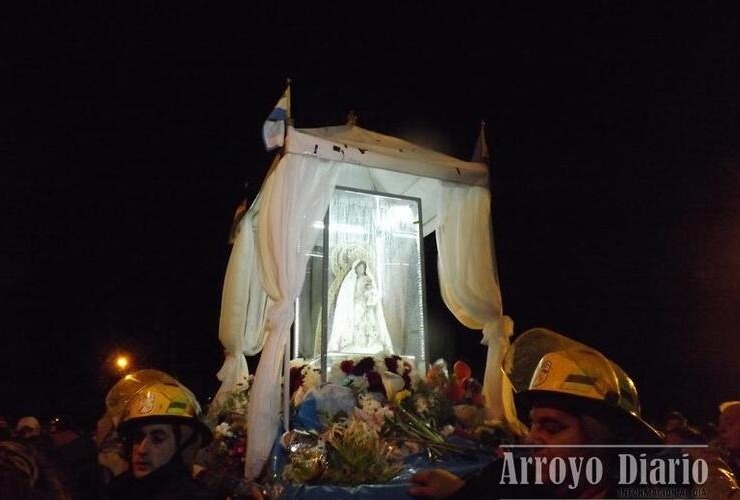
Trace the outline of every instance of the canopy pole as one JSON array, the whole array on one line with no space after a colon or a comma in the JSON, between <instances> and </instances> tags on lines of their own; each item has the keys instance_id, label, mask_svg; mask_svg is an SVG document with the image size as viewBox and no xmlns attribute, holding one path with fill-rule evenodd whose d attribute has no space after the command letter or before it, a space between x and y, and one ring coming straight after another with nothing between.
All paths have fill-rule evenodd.
<instances>
[{"instance_id":1,"label":"canopy pole","mask_svg":"<svg viewBox=\"0 0 740 500\"><path fill-rule=\"evenodd\" d=\"M290 351L291 335L289 334L284 346L284 360L283 389L283 427L285 432L289 431L290 391ZM286 78L287 94L287 122L288 126L294 126L294 122L292 110L292 78ZM288 128L286 127L285 133L286 137L283 147L281 151L281 156L285 154L287 143Z\"/></svg>"},{"instance_id":2,"label":"canopy pole","mask_svg":"<svg viewBox=\"0 0 740 500\"><path fill-rule=\"evenodd\" d=\"M283 426L285 432L289 431L289 422L290 388L290 338L288 338L285 343L284 352L284 368L283 391Z\"/></svg>"}]
</instances>

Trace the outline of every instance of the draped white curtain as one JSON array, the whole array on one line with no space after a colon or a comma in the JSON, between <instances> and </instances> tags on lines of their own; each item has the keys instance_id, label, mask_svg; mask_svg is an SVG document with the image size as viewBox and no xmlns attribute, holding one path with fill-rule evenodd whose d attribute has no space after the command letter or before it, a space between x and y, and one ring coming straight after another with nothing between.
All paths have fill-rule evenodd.
<instances>
[{"instance_id":1,"label":"draped white curtain","mask_svg":"<svg viewBox=\"0 0 740 500\"><path fill-rule=\"evenodd\" d=\"M258 273L254 229L254 211L249 211L240 222L237 234L227 266L224 282L219 327L219 338L225 350L225 360L217 376L222 383L214 399L216 403L222 401L225 396L247 382L249 371L244 355L255 355L262 349L265 339L264 326L268 302L268 298L262 287Z\"/></svg>"},{"instance_id":2,"label":"draped white curtain","mask_svg":"<svg viewBox=\"0 0 740 500\"><path fill-rule=\"evenodd\" d=\"M501 370L503 356L510 345L509 338L513 332L513 321L503 314L501 296L494 257L490 207L490 192L487 188L443 182L441 188L436 239L438 250L438 267L440 286L443 299L449 309L462 324L469 328L484 330L481 343L488 346L487 358L483 389L490 417L516 424L516 416L511 389Z\"/></svg>"},{"instance_id":3,"label":"draped white curtain","mask_svg":"<svg viewBox=\"0 0 740 500\"><path fill-rule=\"evenodd\" d=\"M280 384L285 350L294 316L294 303L300 292L304 281L307 262L315 242L323 235L323 220L336 184L337 167L334 162L318 161L312 157L289 154L283 157L277 166L268 175L263 186L257 220L257 248L258 264L264 290L272 301L267 310L266 339L251 391L247 422L249 433L245 465L245 476L252 479L258 475L266 462L278 430L281 397Z\"/></svg>"}]
</instances>

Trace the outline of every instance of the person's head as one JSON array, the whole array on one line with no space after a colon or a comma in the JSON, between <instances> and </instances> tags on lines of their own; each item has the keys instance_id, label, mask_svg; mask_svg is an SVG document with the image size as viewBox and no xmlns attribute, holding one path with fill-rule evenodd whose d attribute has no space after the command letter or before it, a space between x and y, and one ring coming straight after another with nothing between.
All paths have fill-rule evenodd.
<instances>
[{"instance_id":1,"label":"person's head","mask_svg":"<svg viewBox=\"0 0 740 500\"><path fill-rule=\"evenodd\" d=\"M532 399L528 416L530 431L526 438L525 444L542 446L531 449L533 456L544 458L549 464L557 457L567 461L569 457L581 457L585 460L594 455L599 455L599 450L580 446L603 443L611 439L611 434L607 425L593 417L584 413L579 405L555 395L553 396L541 394ZM550 483L549 468L543 468L544 478L546 484Z\"/></svg>"},{"instance_id":2,"label":"person's head","mask_svg":"<svg viewBox=\"0 0 740 500\"><path fill-rule=\"evenodd\" d=\"M33 438L40 435L41 431L41 426L39 422L35 417L31 416L26 416L19 419L16 425L16 435L23 439L28 439Z\"/></svg>"},{"instance_id":3,"label":"person's head","mask_svg":"<svg viewBox=\"0 0 740 500\"><path fill-rule=\"evenodd\" d=\"M63 446L71 442L80 437L80 429L69 415L58 415L50 420L47 426L47 430L53 446L58 447Z\"/></svg>"},{"instance_id":4,"label":"person's head","mask_svg":"<svg viewBox=\"0 0 740 500\"><path fill-rule=\"evenodd\" d=\"M550 331L538 329L526 332L515 341L505 358L504 368L517 393L515 397L518 413L531 427L526 440L527 444L543 446L534 450L535 455L551 458L586 457L596 454L605 454L605 449L580 445L652 444L659 442L660 434L640 417L640 407L636 389L630 378L620 368L597 351Z\"/></svg>"},{"instance_id":5,"label":"person's head","mask_svg":"<svg viewBox=\"0 0 740 500\"><path fill-rule=\"evenodd\" d=\"M551 394L540 394L532 398L528 418L530 425L530 431L526 439L527 444L560 445L578 445L607 444L614 440L610 419L601 412L585 403Z\"/></svg>"},{"instance_id":6,"label":"person's head","mask_svg":"<svg viewBox=\"0 0 740 500\"><path fill-rule=\"evenodd\" d=\"M366 262L361 260L356 264L355 269L356 273L360 276L366 274L367 267Z\"/></svg>"},{"instance_id":7,"label":"person's head","mask_svg":"<svg viewBox=\"0 0 740 500\"><path fill-rule=\"evenodd\" d=\"M142 478L175 460L189 465L198 449L211 440L211 432L201 419L201 411L198 402L189 390L163 373L168 379L143 382L128 400L124 407L123 414L118 430L124 441L124 449L129 460L134 477Z\"/></svg>"},{"instance_id":8,"label":"person's head","mask_svg":"<svg viewBox=\"0 0 740 500\"><path fill-rule=\"evenodd\" d=\"M164 423L151 423L133 426L130 432L130 460L131 470L135 478L142 478L170 462L180 450L181 445L192 436L192 429L187 426Z\"/></svg>"},{"instance_id":9,"label":"person's head","mask_svg":"<svg viewBox=\"0 0 740 500\"><path fill-rule=\"evenodd\" d=\"M731 455L740 457L740 401L735 401L722 404L720 407L719 426L719 438L722 445Z\"/></svg>"}]
</instances>

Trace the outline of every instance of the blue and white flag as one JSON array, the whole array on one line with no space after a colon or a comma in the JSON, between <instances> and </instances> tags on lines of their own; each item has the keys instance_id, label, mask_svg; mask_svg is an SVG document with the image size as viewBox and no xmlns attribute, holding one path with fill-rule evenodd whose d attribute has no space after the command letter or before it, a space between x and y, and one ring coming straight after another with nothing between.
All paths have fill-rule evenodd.
<instances>
[{"instance_id":1,"label":"blue and white flag","mask_svg":"<svg viewBox=\"0 0 740 500\"><path fill-rule=\"evenodd\" d=\"M285 130L285 124L290 115L290 86L288 86L276 105L264 123L263 128L263 139L267 151L284 146Z\"/></svg>"}]
</instances>

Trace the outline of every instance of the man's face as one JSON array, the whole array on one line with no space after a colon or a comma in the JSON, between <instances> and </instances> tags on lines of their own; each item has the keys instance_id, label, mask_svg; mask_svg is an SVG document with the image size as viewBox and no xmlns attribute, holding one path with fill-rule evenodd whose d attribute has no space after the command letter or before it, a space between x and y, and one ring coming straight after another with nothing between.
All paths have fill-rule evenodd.
<instances>
[{"instance_id":1,"label":"man's face","mask_svg":"<svg viewBox=\"0 0 740 500\"><path fill-rule=\"evenodd\" d=\"M577 446L557 448L547 447L551 445L575 445L590 444L581 419L574 415L558 409L545 407L535 407L530 411L531 427L530 432L526 440L527 444L543 445L544 446L533 450L533 456L547 458L548 464L554 457L562 457L567 461L567 457L587 457L586 449ZM548 471L550 467L543 467L544 472Z\"/></svg>"},{"instance_id":2,"label":"man's face","mask_svg":"<svg viewBox=\"0 0 740 500\"><path fill-rule=\"evenodd\" d=\"M740 405L733 405L724 411L719 418L719 437L722 444L728 451L734 455L740 455Z\"/></svg>"},{"instance_id":3,"label":"man's face","mask_svg":"<svg viewBox=\"0 0 740 500\"><path fill-rule=\"evenodd\" d=\"M151 424L149 425L144 425L134 430L131 462L132 468L132 472L135 478L142 478L146 476L169 462L173 457L177 449L177 444L172 425L166 424Z\"/></svg>"}]
</instances>

